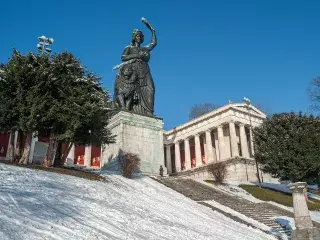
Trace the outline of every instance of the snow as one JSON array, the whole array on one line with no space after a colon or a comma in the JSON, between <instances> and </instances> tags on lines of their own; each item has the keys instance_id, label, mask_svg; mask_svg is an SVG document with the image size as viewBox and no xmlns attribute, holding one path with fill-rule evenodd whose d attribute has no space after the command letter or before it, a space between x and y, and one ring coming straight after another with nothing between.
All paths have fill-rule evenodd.
<instances>
[{"instance_id":1,"label":"snow","mask_svg":"<svg viewBox=\"0 0 320 240\"><path fill-rule=\"evenodd\" d=\"M195 202L147 177L142 177L134 179L128 179L115 175L108 175L106 182L91 181L67 175L63 175L0 164L0 240L6 240L69 239L88 239L92 240L99 239L128 239L132 240L143 239L149 240L154 239L174 240L184 239L216 239L233 240L276 239L272 236L239 223Z\"/></svg>"},{"instance_id":2,"label":"snow","mask_svg":"<svg viewBox=\"0 0 320 240\"><path fill-rule=\"evenodd\" d=\"M211 201L203 201L210 205L223 211L239 218L249 223L253 226L257 228L261 229L265 231L272 232L272 234L276 235L282 239L283 240L288 239L287 235L283 233L277 232L276 232L270 227L251 218L247 217L247 216L236 211L213 200L209 200ZM280 217L273 218L275 222L277 222L283 226L287 226L287 228L291 227L293 229L295 228L294 221L294 219L284 216L283 218L282 216Z\"/></svg>"},{"instance_id":3,"label":"snow","mask_svg":"<svg viewBox=\"0 0 320 240\"><path fill-rule=\"evenodd\" d=\"M253 183L245 182L233 181L229 181L225 183L229 184L227 185L218 185L216 186L212 184L207 184L216 189L221 190L225 192L231 193L236 196L249 200L253 202L265 202L263 201L258 199L254 197L250 194L249 193L245 194L243 192L239 191L235 191L227 190L238 187L239 189L238 185L243 184L251 184ZM280 184L266 183L262 183L262 186L278 190L279 191L288 192L288 185ZM320 223L320 211L309 211L312 220ZM275 202L269 201L267 202L269 203L283 209L293 213L293 207L288 207ZM316 199L320 196L319 195L308 193L308 197L311 197ZM291 218L280 216L277 218L283 218L287 220ZM291 194L291 190L289 189L289 190Z\"/></svg>"},{"instance_id":4,"label":"snow","mask_svg":"<svg viewBox=\"0 0 320 240\"><path fill-rule=\"evenodd\" d=\"M205 201L203 202L207 203L212 206L221 210L234 216L238 217L247 222L258 228L262 229L263 230L269 231L271 228L264 224L257 221L242 214L232 209L217 202L213 200L208 200L210 201Z\"/></svg>"},{"instance_id":5,"label":"snow","mask_svg":"<svg viewBox=\"0 0 320 240\"><path fill-rule=\"evenodd\" d=\"M216 185L202 181L203 180L195 180L197 181L208 186L212 188L223 192L233 196L235 195L242 198L256 203L262 202L264 202L254 197L250 194L240 187L237 185L244 184L255 185L253 184L248 182L230 181L224 182L227 184L223 185Z\"/></svg>"}]
</instances>

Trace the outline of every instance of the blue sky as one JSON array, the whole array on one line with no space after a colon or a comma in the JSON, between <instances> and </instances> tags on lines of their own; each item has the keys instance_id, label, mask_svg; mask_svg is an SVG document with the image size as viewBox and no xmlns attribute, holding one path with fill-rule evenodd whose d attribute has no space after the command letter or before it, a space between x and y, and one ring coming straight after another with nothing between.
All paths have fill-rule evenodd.
<instances>
[{"instance_id":1,"label":"blue sky","mask_svg":"<svg viewBox=\"0 0 320 240\"><path fill-rule=\"evenodd\" d=\"M124 47L130 42L131 33L134 28L140 28L145 33L145 44L150 41L151 34L140 21L141 17L147 18L156 30L159 44L152 52L150 65L156 88L155 111L156 115L164 119L165 129L170 129L188 120L189 109L194 103L211 102L220 106L228 103L228 100L239 103L244 96L250 98L253 104L259 104L273 113L293 110L309 112L310 101L307 90L311 80L320 74L320 44L319 17L320 1L272 0L259 1L255 0L224 0L218 1L196 0L129 1L125 0L109 1L98 0L86 1L67 0L43 1L12 1L2 1L0 12L0 62L6 62L11 53L13 47L25 53L30 50L36 51L37 37L43 34L56 40L51 49L57 53L67 50L75 54L89 68L102 77L104 86L113 91L115 73L111 68L118 64Z\"/></svg>"}]
</instances>

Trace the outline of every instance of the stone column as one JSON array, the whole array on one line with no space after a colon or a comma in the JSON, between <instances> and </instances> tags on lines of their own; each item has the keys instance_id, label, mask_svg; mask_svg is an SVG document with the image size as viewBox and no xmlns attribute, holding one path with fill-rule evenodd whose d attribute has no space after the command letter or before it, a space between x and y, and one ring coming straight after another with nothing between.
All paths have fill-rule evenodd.
<instances>
[{"instance_id":1,"label":"stone column","mask_svg":"<svg viewBox=\"0 0 320 240\"><path fill-rule=\"evenodd\" d=\"M18 131L15 131L14 138L14 155L19 154L16 152L17 148L18 135Z\"/></svg>"},{"instance_id":2,"label":"stone column","mask_svg":"<svg viewBox=\"0 0 320 240\"><path fill-rule=\"evenodd\" d=\"M307 185L305 182L295 182L297 183L290 184L290 189L292 190L293 202L294 214L295 226L296 228L293 233L292 238L293 240L304 239L319 239L319 231L317 231L317 229L313 227L313 225L305 198L304 191Z\"/></svg>"},{"instance_id":3,"label":"stone column","mask_svg":"<svg viewBox=\"0 0 320 240\"><path fill-rule=\"evenodd\" d=\"M249 130L250 130L250 144L252 156L254 156L254 147L253 136L253 132L251 126Z\"/></svg>"},{"instance_id":4,"label":"stone column","mask_svg":"<svg viewBox=\"0 0 320 240\"><path fill-rule=\"evenodd\" d=\"M87 145L89 146L85 146L85 151L84 162L84 166L89 167L91 166L91 145Z\"/></svg>"},{"instance_id":5,"label":"stone column","mask_svg":"<svg viewBox=\"0 0 320 240\"><path fill-rule=\"evenodd\" d=\"M218 138L217 134L218 135L216 131L213 132L213 133L215 145L215 149L216 161L220 160L219 145Z\"/></svg>"},{"instance_id":6,"label":"stone column","mask_svg":"<svg viewBox=\"0 0 320 240\"><path fill-rule=\"evenodd\" d=\"M248 150L247 139L245 131L245 128L243 123L240 123L240 139L241 145L242 157L249 158L249 154Z\"/></svg>"},{"instance_id":7,"label":"stone column","mask_svg":"<svg viewBox=\"0 0 320 240\"><path fill-rule=\"evenodd\" d=\"M168 173L169 174L173 173L172 172L171 156L171 148L170 150L171 145L169 144L170 145L166 145L166 157L167 167L166 165Z\"/></svg>"},{"instance_id":8,"label":"stone column","mask_svg":"<svg viewBox=\"0 0 320 240\"><path fill-rule=\"evenodd\" d=\"M239 154L237 140L236 132L235 127L235 123L232 121L230 122L229 123L230 140L231 144L231 155L232 157L239 156Z\"/></svg>"},{"instance_id":9,"label":"stone column","mask_svg":"<svg viewBox=\"0 0 320 240\"><path fill-rule=\"evenodd\" d=\"M195 141L195 151L196 163L196 167L198 167L202 166L201 154L200 139L200 135L198 132L197 135L196 133L194 137Z\"/></svg>"},{"instance_id":10,"label":"stone column","mask_svg":"<svg viewBox=\"0 0 320 240\"><path fill-rule=\"evenodd\" d=\"M176 172L182 171L181 170L181 163L180 148L180 144L179 142L175 142L175 160Z\"/></svg>"},{"instance_id":11,"label":"stone column","mask_svg":"<svg viewBox=\"0 0 320 240\"><path fill-rule=\"evenodd\" d=\"M225 159L225 143L224 141L223 128L221 124L220 127L219 125L217 129L218 131L218 136L219 152L219 156L220 154L219 159L220 161L224 159Z\"/></svg>"},{"instance_id":12,"label":"stone column","mask_svg":"<svg viewBox=\"0 0 320 240\"><path fill-rule=\"evenodd\" d=\"M37 132L33 132L32 134L32 138L30 147L30 151L28 161L30 163L34 162L33 161L34 154L35 150L35 145L37 141L38 143L38 137L36 133Z\"/></svg>"},{"instance_id":13,"label":"stone column","mask_svg":"<svg viewBox=\"0 0 320 240\"><path fill-rule=\"evenodd\" d=\"M67 164L68 166L72 166L74 165L75 151L75 147L73 143L72 146L68 154L67 159Z\"/></svg>"},{"instance_id":14,"label":"stone column","mask_svg":"<svg viewBox=\"0 0 320 240\"><path fill-rule=\"evenodd\" d=\"M191 169L191 160L190 149L189 138L185 138L187 139L184 139L184 147L185 151L184 149L185 155L185 166L186 168L184 169L188 170Z\"/></svg>"},{"instance_id":15,"label":"stone column","mask_svg":"<svg viewBox=\"0 0 320 240\"><path fill-rule=\"evenodd\" d=\"M206 139L206 135L204 134L202 135L201 135L200 139L203 143L204 150L205 162L208 163L208 158L209 160L208 155L208 149ZM200 145L201 143L201 142L200 140Z\"/></svg>"},{"instance_id":16,"label":"stone column","mask_svg":"<svg viewBox=\"0 0 320 240\"><path fill-rule=\"evenodd\" d=\"M206 154L206 161L207 163L212 162L213 162L214 158L213 160L213 153L214 155L213 151L211 135L211 130L207 130L205 133L206 141L206 150L207 148L206 152L207 156Z\"/></svg>"}]
</instances>

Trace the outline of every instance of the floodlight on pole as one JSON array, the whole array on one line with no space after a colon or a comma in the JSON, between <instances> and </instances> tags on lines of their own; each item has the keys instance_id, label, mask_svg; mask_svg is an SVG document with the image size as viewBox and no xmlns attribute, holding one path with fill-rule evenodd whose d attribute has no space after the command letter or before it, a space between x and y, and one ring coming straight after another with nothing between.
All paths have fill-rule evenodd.
<instances>
[{"instance_id":1,"label":"floodlight on pole","mask_svg":"<svg viewBox=\"0 0 320 240\"><path fill-rule=\"evenodd\" d=\"M53 38L47 38L47 37L43 35L39 37L38 36L39 43L37 44L37 48L41 54L41 55L48 54L48 56L51 52L52 51L51 48L46 47L52 44L53 44L54 40Z\"/></svg>"},{"instance_id":2,"label":"floodlight on pole","mask_svg":"<svg viewBox=\"0 0 320 240\"><path fill-rule=\"evenodd\" d=\"M251 103L250 99L249 99L245 97L244 96L243 101L246 103L249 117L250 125L250 129L251 133L252 133L250 137L253 137L253 130L251 118L251 110L250 112L251 107ZM260 189L261 187L261 181L259 172L259 168L257 159L255 157L256 169L257 173L256 174L258 179L259 185ZM254 148L254 145L253 140L254 139L250 139L251 141L249 142L253 143L253 144L251 144L251 155L252 153L252 148Z\"/></svg>"}]
</instances>

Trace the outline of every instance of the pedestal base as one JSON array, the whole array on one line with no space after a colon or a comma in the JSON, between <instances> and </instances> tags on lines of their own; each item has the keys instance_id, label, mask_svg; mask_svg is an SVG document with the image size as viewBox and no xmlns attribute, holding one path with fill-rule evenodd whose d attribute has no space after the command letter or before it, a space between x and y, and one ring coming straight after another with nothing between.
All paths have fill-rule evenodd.
<instances>
[{"instance_id":1,"label":"pedestal base","mask_svg":"<svg viewBox=\"0 0 320 240\"><path fill-rule=\"evenodd\" d=\"M319 240L320 238L320 234L319 230L315 227L310 227L312 228L296 229L294 230L292 234L292 240Z\"/></svg>"},{"instance_id":2,"label":"pedestal base","mask_svg":"<svg viewBox=\"0 0 320 240\"><path fill-rule=\"evenodd\" d=\"M116 135L116 143L105 146L102 153L102 167L106 167L111 164L117 156L120 148L125 152L130 152L138 155L141 160L141 172L152 174L159 174L159 169L162 164L165 173L167 172L164 166L163 136L163 123L162 119L154 117L149 117L123 111L122 110L110 119L110 122L108 127L112 133Z\"/></svg>"}]
</instances>

